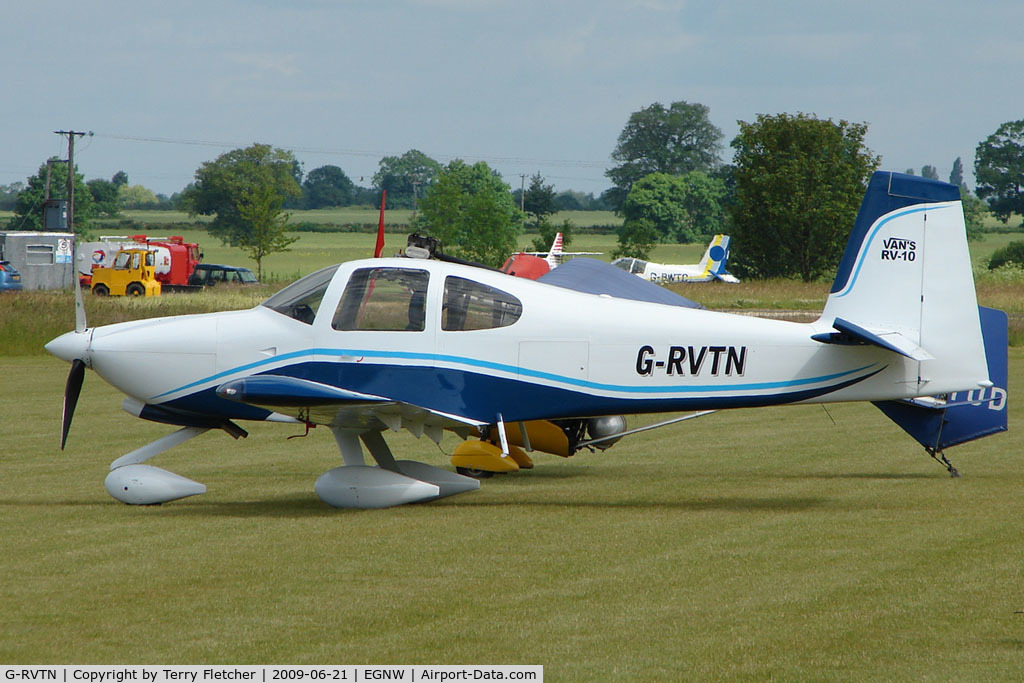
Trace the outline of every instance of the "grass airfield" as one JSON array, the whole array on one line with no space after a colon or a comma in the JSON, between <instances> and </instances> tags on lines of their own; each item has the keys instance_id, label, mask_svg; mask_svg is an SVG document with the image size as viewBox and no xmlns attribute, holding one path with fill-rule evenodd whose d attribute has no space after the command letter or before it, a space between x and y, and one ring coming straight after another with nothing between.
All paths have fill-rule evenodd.
<instances>
[{"instance_id":1,"label":"grass airfield","mask_svg":"<svg viewBox=\"0 0 1024 683\"><path fill-rule=\"evenodd\" d=\"M536 470L486 480L479 491L428 504L377 511L339 511L324 506L312 491L316 476L341 462L330 433L320 427L304 439L286 440L298 427L245 423L251 437L237 442L213 431L154 459L152 463L208 484L208 494L156 507L125 507L107 496L102 483L111 460L171 430L120 411L120 394L89 372L66 451L57 450L61 398L68 365L45 356L3 357L4 392L0 393L0 661L7 663L194 663L543 664L548 680L721 678L1018 680L1024 673L1024 533L1024 471L1019 430L949 450L949 457L965 476L955 480L870 405L805 406L731 411L632 437L603 453L581 453L568 460L538 454ZM395 453L445 467L457 437L447 435L440 449L405 432L387 437ZM1024 349L1012 348L1010 387L1024 382ZM1011 400L1011 425L1019 424L1020 404Z\"/></svg>"}]
</instances>

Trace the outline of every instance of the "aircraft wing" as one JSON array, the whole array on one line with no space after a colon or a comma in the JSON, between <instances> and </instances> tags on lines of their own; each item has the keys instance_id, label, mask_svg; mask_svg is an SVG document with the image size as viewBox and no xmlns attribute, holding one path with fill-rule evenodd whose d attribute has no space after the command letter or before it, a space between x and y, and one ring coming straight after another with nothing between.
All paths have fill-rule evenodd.
<instances>
[{"instance_id":1,"label":"aircraft wing","mask_svg":"<svg viewBox=\"0 0 1024 683\"><path fill-rule=\"evenodd\" d=\"M440 412L385 397L354 392L326 384L288 376L265 374L229 381L219 386L215 392L222 398L256 406L294 417L304 422L365 431L399 430L405 428L418 437L424 434L439 444L444 429L452 430L465 438L477 427L484 427L485 423L459 416Z\"/></svg>"},{"instance_id":2,"label":"aircraft wing","mask_svg":"<svg viewBox=\"0 0 1024 683\"><path fill-rule=\"evenodd\" d=\"M603 252L571 252L563 251L556 254L559 256L568 256L591 255L603 255ZM523 254L541 257L547 257L550 252L521 251L523 252L516 252L516 254Z\"/></svg>"}]
</instances>

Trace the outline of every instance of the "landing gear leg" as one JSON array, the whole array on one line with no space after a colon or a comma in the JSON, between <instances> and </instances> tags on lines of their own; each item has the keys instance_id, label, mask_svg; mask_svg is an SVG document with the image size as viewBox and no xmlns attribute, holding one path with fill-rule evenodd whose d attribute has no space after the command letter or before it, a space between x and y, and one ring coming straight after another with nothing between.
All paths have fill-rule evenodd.
<instances>
[{"instance_id":1,"label":"landing gear leg","mask_svg":"<svg viewBox=\"0 0 1024 683\"><path fill-rule=\"evenodd\" d=\"M927 449L930 456L946 468L952 478L958 478L961 476L958 471L946 457L941 450Z\"/></svg>"}]
</instances>

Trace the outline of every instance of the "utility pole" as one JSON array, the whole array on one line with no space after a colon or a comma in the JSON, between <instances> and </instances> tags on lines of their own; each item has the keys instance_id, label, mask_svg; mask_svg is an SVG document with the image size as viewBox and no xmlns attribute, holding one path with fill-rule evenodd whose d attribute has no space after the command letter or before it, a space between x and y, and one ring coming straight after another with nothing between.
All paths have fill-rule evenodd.
<instances>
[{"instance_id":1,"label":"utility pole","mask_svg":"<svg viewBox=\"0 0 1024 683\"><path fill-rule=\"evenodd\" d=\"M521 212L525 212L525 179L526 175L521 173Z\"/></svg>"},{"instance_id":2,"label":"utility pole","mask_svg":"<svg viewBox=\"0 0 1024 683\"><path fill-rule=\"evenodd\" d=\"M68 232L74 233L73 219L74 213L74 144L76 135L80 137L88 133L71 130L65 131L55 131L55 134L64 135L68 136L68 163L67 186L68 205L67 210L67 226Z\"/></svg>"}]
</instances>

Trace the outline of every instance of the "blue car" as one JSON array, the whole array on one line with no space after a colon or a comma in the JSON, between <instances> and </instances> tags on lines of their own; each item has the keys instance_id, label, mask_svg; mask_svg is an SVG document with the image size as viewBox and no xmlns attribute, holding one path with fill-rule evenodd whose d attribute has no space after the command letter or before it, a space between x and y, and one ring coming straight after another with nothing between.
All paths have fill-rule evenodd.
<instances>
[{"instance_id":1,"label":"blue car","mask_svg":"<svg viewBox=\"0 0 1024 683\"><path fill-rule=\"evenodd\" d=\"M4 260L0 262L0 291L9 291L22 290L23 287L20 274L9 261Z\"/></svg>"}]
</instances>

